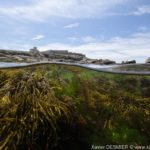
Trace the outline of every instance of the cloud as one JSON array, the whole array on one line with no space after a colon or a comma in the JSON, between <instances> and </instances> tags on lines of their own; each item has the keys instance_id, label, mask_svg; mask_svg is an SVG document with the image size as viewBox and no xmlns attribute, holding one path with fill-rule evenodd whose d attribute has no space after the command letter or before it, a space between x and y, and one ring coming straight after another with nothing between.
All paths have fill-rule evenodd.
<instances>
[{"instance_id":1,"label":"cloud","mask_svg":"<svg viewBox=\"0 0 150 150\"><path fill-rule=\"evenodd\" d=\"M85 43L78 45L74 45L62 43L50 43L46 45L41 46L38 48L42 50L51 49L60 50L67 49L74 52L79 52L83 53L87 55L87 57L94 58L106 58L116 60L117 62L121 62L122 60L126 60L137 59L138 62L144 62L147 57L150 57L149 55L150 53L150 32L146 33L141 32L133 34L130 37L126 38L119 37L115 37L109 40L101 42L95 41L97 42L89 43Z\"/></svg>"},{"instance_id":2,"label":"cloud","mask_svg":"<svg viewBox=\"0 0 150 150\"><path fill-rule=\"evenodd\" d=\"M17 50L26 51L33 47L35 46L33 45L28 43L20 42L16 42L18 41L14 42L11 42L7 43L9 42L4 42L0 41L0 49L11 50Z\"/></svg>"},{"instance_id":3,"label":"cloud","mask_svg":"<svg viewBox=\"0 0 150 150\"><path fill-rule=\"evenodd\" d=\"M39 40L44 38L44 35L37 35L31 39L34 41L35 40Z\"/></svg>"},{"instance_id":4,"label":"cloud","mask_svg":"<svg viewBox=\"0 0 150 150\"><path fill-rule=\"evenodd\" d=\"M73 36L72 37L68 37L68 40L72 41L72 42L80 40L78 39L80 38Z\"/></svg>"},{"instance_id":5,"label":"cloud","mask_svg":"<svg viewBox=\"0 0 150 150\"><path fill-rule=\"evenodd\" d=\"M58 42L45 44L46 45L37 45L38 49L42 51L52 49L57 50L61 50L66 49L70 51L75 52L86 54L87 57L100 59L101 58L106 58L114 60L118 62L120 62L123 60L127 60L136 59L138 63L139 62L144 62L149 56L150 58L150 32L138 32L133 34L128 37L114 37L108 40L99 41L97 38L96 41L88 43L84 42L80 44L78 42L78 45L69 43ZM14 43L16 42L10 43L4 43L0 41L1 48L10 49L28 50L35 45L30 44L22 42Z\"/></svg>"},{"instance_id":6,"label":"cloud","mask_svg":"<svg viewBox=\"0 0 150 150\"><path fill-rule=\"evenodd\" d=\"M86 36L81 38L83 42L87 43L91 43L96 41L96 39L94 37L90 36Z\"/></svg>"},{"instance_id":7,"label":"cloud","mask_svg":"<svg viewBox=\"0 0 150 150\"><path fill-rule=\"evenodd\" d=\"M74 28L81 26L80 25L80 23L75 23L71 24L64 26L65 29Z\"/></svg>"},{"instance_id":8,"label":"cloud","mask_svg":"<svg viewBox=\"0 0 150 150\"><path fill-rule=\"evenodd\" d=\"M139 15L138 16L146 14L150 14L150 5L146 5L138 7L136 11L132 13L135 15Z\"/></svg>"},{"instance_id":9,"label":"cloud","mask_svg":"<svg viewBox=\"0 0 150 150\"><path fill-rule=\"evenodd\" d=\"M45 21L49 18L52 17L56 17L75 18L100 18L104 16L114 8L119 5L124 4L131 0L109 0L109 2L105 0L65 0L65 2L61 0L32 0L26 5L21 4L19 5L15 5L15 3L11 6L0 6L0 16L5 16L13 18L13 19L26 20L26 19L32 21Z\"/></svg>"},{"instance_id":10,"label":"cloud","mask_svg":"<svg viewBox=\"0 0 150 150\"><path fill-rule=\"evenodd\" d=\"M92 43L97 41L97 39L91 36L82 36L84 37L76 36L71 36L73 37L69 37L68 39L73 42L84 43Z\"/></svg>"}]
</instances>

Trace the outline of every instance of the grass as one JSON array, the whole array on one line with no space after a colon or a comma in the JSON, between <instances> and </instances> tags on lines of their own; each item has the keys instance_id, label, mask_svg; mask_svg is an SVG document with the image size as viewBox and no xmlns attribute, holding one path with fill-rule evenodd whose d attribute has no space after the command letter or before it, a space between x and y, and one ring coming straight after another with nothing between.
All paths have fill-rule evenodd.
<instances>
[{"instance_id":1,"label":"grass","mask_svg":"<svg viewBox=\"0 0 150 150\"><path fill-rule=\"evenodd\" d=\"M150 87L150 76L124 75L117 75L97 72L81 68L61 65L41 65L39 66L29 67L22 69L6 69L0 70L0 149L53 149L61 150L68 149L89 149L94 144L100 145L111 144L123 144L144 145L149 144L150 134L149 130L150 122L150 97L149 93Z\"/></svg>"}]
</instances>

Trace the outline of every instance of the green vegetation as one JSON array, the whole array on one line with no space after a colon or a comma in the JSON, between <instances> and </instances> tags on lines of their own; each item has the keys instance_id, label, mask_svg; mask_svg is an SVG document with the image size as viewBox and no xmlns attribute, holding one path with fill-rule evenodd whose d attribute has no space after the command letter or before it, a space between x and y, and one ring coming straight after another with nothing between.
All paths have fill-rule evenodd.
<instances>
[{"instance_id":1,"label":"green vegetation","mask_svg":"<svg viewBox=\"0 0 150 150\"><path fill-rule=\"evenodd\" d=\"M89 149L91 145L120 144L147 145L150 143L150 91L150 77L146 76L110 74L93 71L84 68L59 65L38 65L40 66L28 67L21 69L1 69L0 72L0 149L30 149L41 150L45 149L60 150L64 150L68 149L77 150Z\"/></svg>"}]
</instances>

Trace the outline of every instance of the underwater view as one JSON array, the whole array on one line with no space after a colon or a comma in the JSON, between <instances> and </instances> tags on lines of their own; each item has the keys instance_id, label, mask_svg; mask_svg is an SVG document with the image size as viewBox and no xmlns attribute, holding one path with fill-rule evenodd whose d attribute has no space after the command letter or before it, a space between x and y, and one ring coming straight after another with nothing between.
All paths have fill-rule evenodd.
<instances>
[{"instance_id":1,"label":"underwater view","mask_svg":"<svg viewBox=\"0 0 150 150\"><path fill-rule=\"evenodd\" d=\"M0 0L0 104L0 150L150 150L150 0Z\"/></svg>"},{"instance_id":2,"label":"underwater view","mask_svg":"<svg viewBox=\"0 0 150 150\"><path fill-rule=\"evenodd\" d=\"M23 67L13 68L1 68L0 71L0 149L34 150L42 150L46 149L57 150L77 150L100 149L112 149L107 145L135 145L148 145L150 141L150 76L146 75L138 75L116 74L97 71L92 70L78 66L72 66L60 64L40 64ZM129 147L124 148L122 149L129 149Z\"/></svg>"}]
</instances>

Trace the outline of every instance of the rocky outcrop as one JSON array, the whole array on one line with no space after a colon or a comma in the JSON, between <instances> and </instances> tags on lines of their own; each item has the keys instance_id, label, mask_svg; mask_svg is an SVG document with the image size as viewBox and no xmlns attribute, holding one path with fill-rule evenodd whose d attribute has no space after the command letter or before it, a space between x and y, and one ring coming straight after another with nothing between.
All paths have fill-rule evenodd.
<instances>
[{"instance_id":1,"label":"rocky outcrop","mask_svg":"<svg viewBox=\"0 0 150 150\"><path fill-rule=\"evenodd\" d=\"M29 50L29 52L31 56L41 58L39 57L44 57L41 52L36 48L38 47L33 47L33 48Z\"/></svg>"},{"instance_id":2,"label":"rocky outcrop","mask_svg":"<svg viewBox=\"0 0 150 150\"><path fill-rule=\"evenodd\" d=\"M26 58L29 58L30 56L30 54L28 52L24 51L10 50L0 50L0 61L3 62L3 61L6 62L24 62L25 61L26 63Z\"/></svg>"},{"instance_id":3,"label":"rocky outcrop","mask_svg":"<svg viewBox=\"0 0 150 150\"><path fill-rule=\"evenodd\" d=\"M73 53L69 52L66 50L47 50L49 51L40 52L47 58L55 59L59 59L70 60L79 61L83 60L86 56L82 54L78 53Z\"/></svg>"},{"instance_id":4,"label":"rocky outcrop","mask_svg":"<svg viewBox=\"0 0 150 150\"><path fill-rule=\"evenodd\" d=\"M32 58L33 59L35 60L33 61L39 61L37 62L42 61L48 61L48 59L46 59L42 53L36 48L38 47L33 47L33 48L29 50L30 55Z\"/></svg>"},{"instance_id":5,"label":"rocky outcrop","mask_svg":"<svg viewBox=\"0 0 150 150\"><path fill-rule=\"evenodd\" d=\"M147 57L146 63L150 63L150 56L148 59Z\"/></svg>"},{"instance_id":6,"label":"rocky outcrop","mask_svg":"<svg viewBox=\"0 0 150 150\"><path fill-rule=\"evenodd\" d=\"M42 52L41 52L36 48L38 47L34 47L28 51L22 51L6 50L0 50L0 62L4 61L7 62L31 62L48 61L53 61L70 62L78 62L83 60L86 56L82 54L78 53L73 53L69 52L66 50L50 50Z\"/></svg>"},{"instance_id":7,"label":"rocky outcrop","mask_svg":"<svg viewBox=\"0 0 150 150\"><path fill-rule=\"evenodd\" d=\"M136 60L132 60L130 61L122 61L122 64L136 64Z\"/></svg>"},{"instance_id":8,"label":"rocky outcrop","mask_svg":"<svg viewBox=\"0 0 150 150\"><path fill-rule=\"evenodd\" d=\"M69 52L68 50L49 50L41 52L36 48L38 47L34 47L28 51L23 51L5 50L0 50L0 62L4 61L5 62L38 62L43 61L60 62L64 62L88 64L96 64L105 65L114 64L117 62L107 59L93 59L87 58L84 54L78 53Z\"/></svg>"},{"instance_id":9,"label":"rocky outcrop","mask_svg":"<svg viewBox=\"0 0 150 150\"><path fill-rule=\"evenodd\" d=\"M15 50L0 50L0 56L3 55L3 56L6 55L20 55L29 56L30 54L26 51L21 51L17 50L19 51Z\"/></svg>"},{"instance_id":10,"label":"rocky outcrop","mask_svg":"<svg viewBox=\"0 0 150 150\"><path fill-rule=\"evenodd\" d=\"M115 64L116 62L112 60L106 59L87 59L87 63L97 64L104 65Z\"/></svg>"},{"instance_id":11,"label":"rocky outcrop","mask_svg":"<svg viewBox=\"0 0 150 150\"><path fill-rule=\"evenodd\" d=\"M115 64L116 62L112 60L107 59L103 59L105 60L102 60L102 64L108 65L111 64Z\"/></svg>"}]
</instances>

